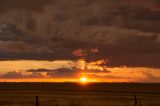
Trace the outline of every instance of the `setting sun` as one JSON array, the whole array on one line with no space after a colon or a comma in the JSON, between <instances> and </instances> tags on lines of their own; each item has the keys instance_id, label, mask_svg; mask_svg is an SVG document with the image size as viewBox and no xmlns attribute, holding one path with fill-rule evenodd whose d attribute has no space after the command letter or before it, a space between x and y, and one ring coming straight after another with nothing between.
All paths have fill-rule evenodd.
<instances>
[{"instance_id":1,"label":"setting sun","mask_svg":"<svg viewBox=\"0 0 160 106\"><path fill-rule=\"evenodd\" d=\"M81 79L80 77L80 81L84 83L87 82L88 79L86 77L82 77Z\"/></svg>"}]
</instances>

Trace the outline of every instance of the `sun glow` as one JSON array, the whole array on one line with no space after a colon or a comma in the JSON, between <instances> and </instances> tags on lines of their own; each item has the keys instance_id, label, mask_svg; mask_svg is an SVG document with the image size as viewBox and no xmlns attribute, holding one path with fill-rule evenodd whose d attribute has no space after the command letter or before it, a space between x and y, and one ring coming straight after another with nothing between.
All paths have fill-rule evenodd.
<instances>
[{"instance_id":1,"label":"sun glow","mask_svg":"<svg viewBox=\"0 0 160 106\"><path fill-rule=\"evenodd\" d=\"M85 83L89 80L85 77L81 77L80 80L82 83Z\"/></svg>"}]
</instances>

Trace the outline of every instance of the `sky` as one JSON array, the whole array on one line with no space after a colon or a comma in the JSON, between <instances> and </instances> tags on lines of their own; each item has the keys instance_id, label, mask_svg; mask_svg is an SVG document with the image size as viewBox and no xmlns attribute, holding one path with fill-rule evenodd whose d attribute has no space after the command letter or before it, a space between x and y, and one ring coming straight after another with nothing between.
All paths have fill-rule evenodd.
<instances>
[{"instance_id":1,"label":"sky","mask_svg":"<svg viewBox=\"0 0 160 106\"><path fill-rule=\"evenodd\" d=\"M160 82L160 26L160 0L33 0L1 0L0 3L0 81L28 81L32 82L39 81L53 81L57 82L66 81L77 81L82 77L87 77L89 81L98 82Z\"/></svg>"}]
</instances>

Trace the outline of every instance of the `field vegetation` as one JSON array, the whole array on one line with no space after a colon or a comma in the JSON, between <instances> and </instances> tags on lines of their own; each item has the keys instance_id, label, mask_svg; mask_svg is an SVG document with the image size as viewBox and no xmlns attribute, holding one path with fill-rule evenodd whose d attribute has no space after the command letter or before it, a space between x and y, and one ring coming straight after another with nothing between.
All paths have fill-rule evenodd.
<instances>
[{"instance_id":1,"label":"field vegetation","mask_svg":"<svg viewBox=\"0 0 160 106\"><path fill-rule=\"evenodd\" d=\"M92 83L88 84L70 83L0 83L0 106L36 106L36 96L38 96L38 98L39 106L160 106L160 84L151 84L127 83ZM135 101L135 94L136 96L136 104Z\"/></svg>"}]
</instances>

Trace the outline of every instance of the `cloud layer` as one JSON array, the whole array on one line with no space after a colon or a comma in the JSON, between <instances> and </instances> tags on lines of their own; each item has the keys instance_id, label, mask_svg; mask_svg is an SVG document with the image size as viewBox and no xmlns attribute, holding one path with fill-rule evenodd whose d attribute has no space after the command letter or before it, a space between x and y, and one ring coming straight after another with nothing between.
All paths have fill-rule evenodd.
<instances>
[{"instance_id":1,"label":"cloud layer","mask_svg":"<svg viewBox=\"0 0 160 106\"><path fill-rule=\"evenodd\" d=\"M87 74L91 74L91 75L93 74L99 76L98 74L106 74L111 72L107 70L105 70L101 71L103 70L93 69L89 69L85 70L78 68L74 67L72 68L60 68L52 70L50 69L32 69L24 71L18 72L14 71L6 73L0 76L0 79L15 79L22 78L20 79L25 78L51 78L58 79L56 78L60 79L58 78L64 79L62 78L68 79L77 78L75 79L82 77L80 76L85 75L90 76Z\"/></svg>"},{"instance_id":2,"label":"cloud layer","mask_svg":"<svg viewBox=\"0 0 160 106\"><path fill-rule=\"evenodd\" d=\"M110 1L106 0L68 0L70 1L62 0L48 0L50 1L40 0L29 1L15 0L15 2L9 0L2 0L0 3L1 10L0 19L0 60L13 59L25 59L48 60L61 60L66 59L71 60L82 59L82 58L89 62L103 59L107 59L106 65L109 67L125 66L132 67L149 67L160 68L159 64L160 62L160 7L159 9L160 3L158 0L135 0L131 2L127 0L114 0Z\"/></svg>"},{"instance_id":3,"label":"cloud layer","mask_svg":"<svg viewBox=\"0 0 160 106\"><path fill-rule=\"evenodd\" d=\"M14 9L16 10L19 9L25 9L33 11L42 11L45 6L46 5L50 3L51 3L52 0L46 0L48 1L44 0L33 0L35 1L29 0L26 1L22 0L24 1L20 0L13 0L15 1L9 0L1 0L0 3L0 11L3 12L10 11Z\"/></svg>"}]
</instances>

